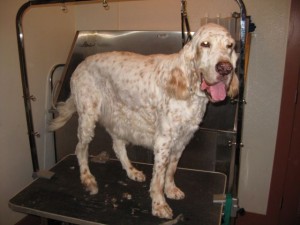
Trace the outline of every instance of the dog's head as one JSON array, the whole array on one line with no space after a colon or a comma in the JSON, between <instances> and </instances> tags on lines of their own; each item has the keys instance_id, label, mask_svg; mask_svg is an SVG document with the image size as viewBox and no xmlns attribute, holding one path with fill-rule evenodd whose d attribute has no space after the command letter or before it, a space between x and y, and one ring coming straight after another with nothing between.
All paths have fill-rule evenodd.
<instances>
[{"instance_id":1,"label":"dog's head","mask_svg":"<svg viewBox=\"0 0 300 225\"><path fill-rule=\"evenodd\" d=\"M223 27L216 24L211 24L211 23L201 27L194 35L192 40L183 48L182 52L184 56L186 63L191 63L190 67L200 76L199 79L201 79L200 90L205 92L212 102L216 102L224 100L226 96L235 97L238 93L239 82L235 70L237 58L237 55L234 49L235 45L235 42L228 31Z\"/></svg>"}]
</instances>

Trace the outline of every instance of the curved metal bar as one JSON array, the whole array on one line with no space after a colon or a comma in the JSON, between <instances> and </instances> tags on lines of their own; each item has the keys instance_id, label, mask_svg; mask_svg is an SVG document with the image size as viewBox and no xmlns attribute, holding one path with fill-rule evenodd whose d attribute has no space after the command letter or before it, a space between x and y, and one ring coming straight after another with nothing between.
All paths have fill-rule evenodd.
<instances>
[{"instance_id":1,"label":"curved metal bar","mask_svg":"<svg viewBox=\"0 0 300 225\"><path fill-rule=\"evenodd\" d=\"M32 163L33 167L33 171L36 172L39 170L39 166L37 150L35 138L36 134L34 127L32 113L31 100L34 98L30 95L28 77L27 73L26 62L24 43L24 37L22 21L23 16L25 12L29 8L34 5L47 5L60 3L75 2L92 2L92 0L31 0L21 6L17 13L16 20L16 25L17 37L19 56L20 68L22 85L24 102L25 108L27 127L29 138L29 142L30 146Z\"/></svg>"},{"instance_id":2,"label":"curved metal bar","mask_svg":"<svg viewBox=\"0 0 300 225\"><path fill-rule=\"evenodd\" d=\"M38 160L36 144L35 139L35 135L33 123L31 103L28 78L27 74L26 61L24 46L24 38L22 22L22 18L26 10L31 6L31 2L28 2L23 5L22 5L17 14L16 20L17 38L19 54L20 67L21 73L22 86L23 90L23 94L25 109L27 124L27 128L29 137L29 141L31 152L31 156L33 167L33 171L36 172L39 170L39 164Z\"/></svg>"}]
</instances>

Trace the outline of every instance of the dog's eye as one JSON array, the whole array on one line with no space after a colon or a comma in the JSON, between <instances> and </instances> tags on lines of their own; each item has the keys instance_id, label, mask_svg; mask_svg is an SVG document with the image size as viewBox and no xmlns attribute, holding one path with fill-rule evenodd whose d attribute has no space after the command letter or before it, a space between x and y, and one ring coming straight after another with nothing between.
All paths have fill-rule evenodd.
<instances>
[{"instance_id":1,"label":"dog's eye","mask_svg":"<svg viewBox=\"0 0 300 225\"><path fill-rule=\"evenodd\" d=\"M209 48L210 47L210 43L206 41L202 42L201 45L202 47Z\"/></svg>"},{"instance_id":2,"label":"dog's eye","mask_svg":"<svg viewBox=\"0 0 300 225\"><path fill-rule=\"evenodd\" d=\"M231 43L226 46L226 47L230 49L233 47L233 43Z\"/></svg>"}]
</instances>

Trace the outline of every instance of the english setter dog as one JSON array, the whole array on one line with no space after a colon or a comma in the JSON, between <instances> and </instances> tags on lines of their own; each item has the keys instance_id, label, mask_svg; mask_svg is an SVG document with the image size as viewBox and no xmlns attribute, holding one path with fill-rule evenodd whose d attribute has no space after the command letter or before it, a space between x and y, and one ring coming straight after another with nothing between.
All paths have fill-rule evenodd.
<instances>
[{"instance_id":1,"label":"english setter dog","mask_svg":"<svg viewBox=\"0 0 300 225\"><path fill-rule=\"evenodd\" d=\"M208 101L217 102L224 100L226 96L234 97L238 92L238 80L235 70L237 55L234 49L235 41L226 29L216 24L208 24L201 27L179 53L167 55L159 54L145 56L128 52L111 52L97 54L86 58L75 70L70 81L71 95L65 102L57 104L58 117L54 119L50 125L50 130L54 131L64 125L77 110L79 118L78 131L78 143L76 147L76 154L79 162L81 182L91 194L96 194L98 190L97 182L88 167L88 146L94 136L94 130L97 122L101 123L112 137L114 151L130 179L141 182L145 181L145 175L134 167L129 160L126 151L126 144L130 143L152 149L154 153L154 161L152 178L150 186L150 195L152 199L152 214L161 218L173 218L172 210L167 203L165 197L173 199L183 199L186 195L175 185L174 176L178 162L186 146L201 123Z\"/></svg>"}]
</instances>

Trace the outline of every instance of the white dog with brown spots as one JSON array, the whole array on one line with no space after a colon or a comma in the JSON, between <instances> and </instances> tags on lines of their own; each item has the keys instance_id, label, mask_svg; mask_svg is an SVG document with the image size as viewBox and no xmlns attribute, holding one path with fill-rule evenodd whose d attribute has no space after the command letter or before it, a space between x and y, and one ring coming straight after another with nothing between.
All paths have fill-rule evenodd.
<instances>
[{"instance_id":1,"label":"white dog with brown spots","mask_svg":"<svg viewBox=\"0 0 300 225\"><path fill-rule=\"evenodd\" d=\"M70 81L71 95L65 102L59 104L57 108L59 115L50 125L50 130L55 130L61 127L69 120L73 113L77 111L79 117L78 132L78 143L76 147L76 154L79 162L81 182L91 194L96 194L98 190L97 182L88 167L88 146L94 135L95 126L97 122L101 123L112 137L114 150L129 178L141 182L145 181L145 175L134 167L127 157L126 144L130 143L152 149L154 153L154 160L153 173L150 188L150 193L152 200L152 214L162 218L172 218L173 213L166 201L165 196L172 199L183 199L186 195L175 185L174 176L178 162L186 146L201 123L208 101L216 102L224 100L226 96L234 97L238 91L238 81L235 71L237 56L234 48L235 42L226 29L216 24L207 24L199 29L194 35L192 40L177 54L165 55L159 54L146 56L127 52L112 52L97 54L86 58L75 70Z\"/></svg>"}]
</instances>

